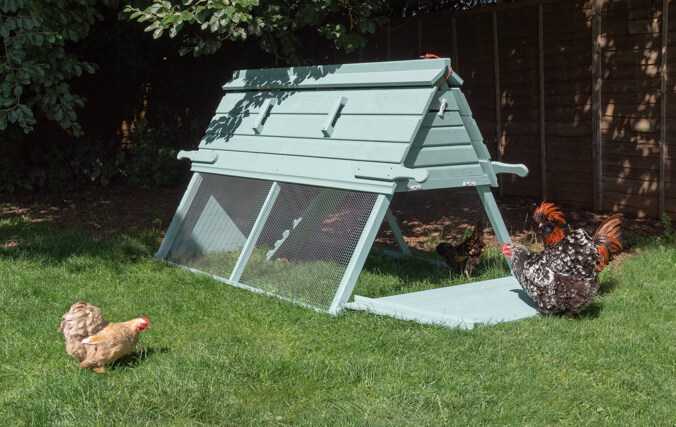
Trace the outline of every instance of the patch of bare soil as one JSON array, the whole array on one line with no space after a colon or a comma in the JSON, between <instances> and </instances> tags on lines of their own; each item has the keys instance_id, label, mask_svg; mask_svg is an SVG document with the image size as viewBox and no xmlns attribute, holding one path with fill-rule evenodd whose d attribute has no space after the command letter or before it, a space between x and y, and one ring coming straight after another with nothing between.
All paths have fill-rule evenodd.
<instances>
[{"instance_id":1,"label":"patch of bare soil","mask_svg":"<svg viewBox=\"0 0 676 427\"><path fill-rule=\"evenodd\" d=\"M58 225L79 224L87 232L100 237L114 236L116 232L135 228L141 230L149 229L166 230L181 199L185 187L149 190L123 186L112 186L103 188L91 188L60 195L48 194L0 195L0 219L24 216L32 222L49 222ZM436 192L421 192L407 197L395 197L391 207L408 245L418 250L433 250L438 241L456 241L479 220L487 221L480 204L467 208L462 201L446 199ZM497 201L507 228L514 241L537 246L537 229L530 216L539 203L532 199L508 197ZM582 228L591 234L610 213L596 212L567 205L560 205L570 228ZM660 222L652 218L636 218L627 215L623 221L623 229L650 235L658 235L665 232ZM394 241L390 228L383 225L377 239L378 244L393 247ZM489 226L483 233L489 247L499 244L492 230ZM3 247L12 247L13 242L0 242Z\"/></svg>"},{"instance_id":2,"label":"patch of bare soil","mask_svg":"<svg viewBox=\"0 0 676 427\"><path fill-rule=\"evenodd\" d=\"M50 194L0 195L0 220L15 217L23 217L32 222L49 222L58 226L77 224L91 234L104 237L113 235L118 231L133 229L167 229L180 200L185 188L151 190L122 186L111 186L100 188L90 188L58 195Z\"/></svg>"}]
</instances>

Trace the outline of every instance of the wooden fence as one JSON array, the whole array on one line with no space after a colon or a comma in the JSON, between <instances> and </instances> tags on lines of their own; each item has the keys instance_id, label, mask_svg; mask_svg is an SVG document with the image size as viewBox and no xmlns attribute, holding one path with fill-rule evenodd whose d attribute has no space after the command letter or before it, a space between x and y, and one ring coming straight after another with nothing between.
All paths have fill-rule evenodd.
<instances>
[{"instance_id":1,"label":"wooden fence","mask_svg":"<svg viewBox=\"0 0 676 427\"><path fill-rule=\"evenodd\" d=\"M318 54L328 51L319 46L311 46L316 62L346 62L409 59L428 52L451 58L454 69L465 81L464 89L493 159L526 164L531 172L527 178L505 177L500 190L506 195L527 196L602 210L619 211L640 216L658 216L662 211L676 217L676 172L672 166L676 153L670 149L676 139L676 87L669 78L676 75L676 9L669 0L525 0L520 2L463 12L448 11L392 22L385 31L374 36L368 46L356 54L328 57Z\"/></svg>"}]
</instances>

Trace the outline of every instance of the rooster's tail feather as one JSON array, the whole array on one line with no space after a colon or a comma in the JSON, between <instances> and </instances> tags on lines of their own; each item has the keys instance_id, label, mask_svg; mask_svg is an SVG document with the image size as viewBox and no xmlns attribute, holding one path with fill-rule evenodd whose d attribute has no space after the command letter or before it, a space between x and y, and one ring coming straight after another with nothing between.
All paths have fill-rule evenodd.
<instances>
[{"instance_id":1,"label":"rooster's tail feather","mask_svg":"<svg viewBox=\"0 0 676 427\"><path fill-rule=\"evenodd\" d=\"M593 236L593 240L598 252L599 256L596 261L600 264L596 268L597 271L601 271L612 259L614 254L618 253L622 249L621 238L622 234L621 225L621 221L622 213L617 213L604 220L602 224L598 228Z\"/></svg>"}]
</instances>

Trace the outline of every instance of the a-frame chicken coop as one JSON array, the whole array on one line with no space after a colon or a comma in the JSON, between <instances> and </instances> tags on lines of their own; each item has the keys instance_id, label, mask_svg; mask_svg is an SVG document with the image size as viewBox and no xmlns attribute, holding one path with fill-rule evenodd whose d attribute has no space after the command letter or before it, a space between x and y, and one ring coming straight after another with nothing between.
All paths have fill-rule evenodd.
<instances>
[{"instance_id":1,"label":"a-frame chicken coop","mask_svg":"<svg viewBox=\"0 0 676 427\"><path fill-rule=\"evenodd\" d=\"M382 298L355 297L353 302L348 301L383 219L388 222L401 249L407 249L388 206L397 193L470 187L476 191L500 243L510 239L490 188L498 186L497 173L527 175L525 166L492 162L461 89L462 80L451 70L450 59L421 60L237 71L224 88L226 92L197 151L179 152L179 158L191 159L194 174L155 258L210 275L228 284L272 295L336 315L345 307L420 321L471 327L475 324L511 320L533 315L536 311L519 297L519 284L511 277Z\"/></svg>"}]
</instances>

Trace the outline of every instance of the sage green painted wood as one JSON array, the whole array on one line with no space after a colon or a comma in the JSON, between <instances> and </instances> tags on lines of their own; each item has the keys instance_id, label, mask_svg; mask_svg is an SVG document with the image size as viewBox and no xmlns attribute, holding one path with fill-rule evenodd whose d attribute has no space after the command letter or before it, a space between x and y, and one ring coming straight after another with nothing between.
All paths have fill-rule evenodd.
<instances>
[{"instance_id":1,"label":"sage green painted wood","mask_svg":"<svg viewBox=\"0 0 676 427\"><path fill-rule=\"evenodd\" d=\"M202 181L202 176L198 173L193 173L187 188L175 213L163 240L158 250L154 256L157 259L166 259L172 246L173 245L180 230L186 215L196 195Z\"/></svg>"},{"instance_id":2,"label":"sage green painted wood","mask_svg":"<svg viewBox=\"0 0 676 427\"><path fill-rule=\"evenodd\" d=\"M259 134L261 133L263 127L263 123L269 113L270 109L273 104L272 99L267 98L263 103L261 110L257 114L255 123L252 126L254 133Z\"/></svg>"},{"instance_id":3,"label":"sage green painted wood","mask_svg":"<svg viewBox=\"0 0 676 427\"><path fill-rule=\"evenodd\" d=\"M239 257L234 267L229 280L233 282L238 282L246 266L266 222L271 212L280 190L280 186L277 182L273 182L266 198L257 217L246 241L243 247Z\"/></svg>"},{"instance_id":4,"label":"sage green painted wood","mask_svg":"<svg viewBox=\"0 0 676 427\"><path fill-rule=\"evenodd\" d=\"M228 141L217 140L207 146L213 150L221 150L285 155L330 158L350 160L366 160L374 162L401 163L409 148L409 144L404 142L381 142L348 140L297 138L239 136ZM226 157L230 154L222 154Z\"/></svg>"},{"instance_id":5,"label":"sage green painted wood","mask_svg":"<svg viewBox=\"0 0 676 427\"><path fill-rule=\"evenodd\" d=\"M213 164L218 158L218 153L211 151L200 151L198 150L192 151L180 150L177 156L177 159L189 159L193 163L200 163Z\"/></svg>"},{"instance_id":6,"label":"sage green painted wood","mask_svg":"<svg viewBox=\"0 0 676 427\"><path fill-rule=\"evenodd\" d=\"M452 188L481 185L491 185L491 182L484 172L481 166L476 164L466 165L444 166L425 168L428 172L428 179L424 182L420 182L413 180L406 182L399 182L395 192L407 192L413 189L418 190L428 190L446 188Z\"/></svg>"},{"instance_id":7,"label":"sage green painted wood","mask_svg":"<svg viewBox=\"0 0 676 427\"><path fill-rule=\"evenodd\" d=\"M205 136L200 144L200 148L227 149L227 146L216 147L209 145L216 141L229 141L235 139L239 136L262 136L327 139L321 130L327 122L327 116L323 114L303 115L291 115L269 114L258 135L252 128L257 126L258 116L241 116L219 115L215 116L208 128ZM334 130L330 139L343 139L348 140L392 142L411 142L416 133L421 122L421 117L417 115L396 116L392 115L349 115L341 114L334 120Z\"/></svg>"},{"instance_id":8,"label":"sage green painted wood","mask_svg":"<svg viewBox=\"0 0 676 427\"><path fill-rule=\"evenodd\" d=\"M498 186L497 176L491 164L491 160L483 160L479 159L479 164L488 180L490 185L494 187Z\"/></svg>"},{"instance_id":9,"label":"sage green painted wood","mask_svg":"<svg viewBox=\"0 0 676 427\"><path fill-rule=\"evenodd\" d=\"M511 238L504 222L492 192L490 186L484 185L478 185L476 188L493 229L501 245L506 242L511 242Z\"/></svg>"},{"instance_id":10,"label":"sage green painted wood","mask_svg":"<svg viewBox=\"0 0 676 427\"><path fill-rule=\"evenodd\" d=\"M387 223L391 230L394 239L401 251L401 254L407 256L411 254L411 252L396 221L396 219L390 209L388 208L386 212L385 217Z\"/></svg>"},{"instance_id":11,"label":"sage green painted wood","mask_svg":"<svg viewBox=\"0 0 676 427\"><path fill-rule=\"evenodd\" d=\"M476 326L523 319L537 315L537 307L525 293L513 276L496 279L379 298L368 298L356 295L353 302L346 304L348 309L368 311L372 313L425 323L470 329Z\"/></svg>"},{"instance_id":12,"label":"sage green painted wood","mask_svg":"<svg viewBox=\"0 0 676 427\"><path fill-rule=\"evenodd\" d=\"M324 126L322 127L321 131L325 137L331 137L334 131L334 126L339 113L343 107L347 104L348 99L344 96L338 96L335 100L334 105L329 113Z\"/></svg>"},{"instance_id":13,"label":"sage green painted wood","mask_svg":"<svg viewBox=\"0 0 676 427\"><path fill-rule=\"evenodd\" d=\"M418 86L432 86L440 84L447 77L450 66L450 59L439 59L381 62L284 68L249 70L239 70L234 72L232 80L224 85L222 89L229 90L291 89L332 88Z\"/></svg>"},{"instance_id":14,"label":"sage green painted wood","mask_svg":"<svg viewBox=\"0 0 676 427\"><path fill-rule=\"evenodd\" d=\"M455 111L446 109L442 117L436 112L429 112L424 115L423 121L421 126L426 127L449 126L462 126L463 122L461 117L458 111Z\"/></svg>"},{"instance_id":15,"label":"sage green painted wood","mask_svg":"<svg viewBox=\"0 0 676 427\"><path fill-rule=\"evenodd\" d=\"M359 169L379 164L360 161L296 156L276 154L241 152L232 151L222 156L212 165L202 164L192 164L193 171L260 179L273 180L326 187L332 187L358 191L392 194L395 184L391 181L377 181L370 179L355 178L355 174ZM390 167L397 166L389 163Z\"/></svg>"},{"instance_id":16,"label":"sage green painted wood","mask_svg":"<svg viewBox=\"0 0 676 427\"><path fill-rule=\"evenodd\" d=\"M380 164L367 164L365 165L359 166L355 172L355 178L359 178L386 181L395 181L405 179L413 179L419 182L425 182L428 177L428 171L425 169L417 169L407 168L399 165L395 166Z\"/></svg>"},{"instance_id":17,"label":"sage green painted wood","mask_svg":"<svg viewBox=\"0 0 676 427\"><path fill-rule=\"evenodd\" d=\"M459 87L450 88L450 91L453 95L455 99L458 106L458 110L459 110L461 115L471 115L471 110L465 96L462 92Z\"/></svg>"},{"instance_id":18,"label":"sage green painted wood","mask_svg":"<svg viewBox=\"0 0 676 427\"><path fill-rule=\"evenodd\" d=\"M522 164L508 164L500 162L491 162L491 164L496 173L510 173L515 174L521 177L527 176L528 170L526 166Z\"/></svg>"},{"instance_id":19,"label":"sage green painted wood","mask_svg":"<svg viewBox=\"0 0 676 427\"><path fill-rule=\"evenodd\" d=\"M472 142L464 126L453 126L451 127L436 128L426 127L421 127L414 140L413 147L428 147L437 146L460 145L466 145Z\"/></svg>"},{"instance_id":20,"label":"sage green painted wood","mask_svg":"<svg viewBox=\"0 0 676 427\"><path fill-rule=\"evenodd\" d=\"M412 147L406 161L407 166L414 168L420 168L432 166L437 166L461 164L470 164L479 162L477 156L472 146L468 145L464 145L440 147Z\"/></svg>"},{"instance_id":21,"label":"sage green painted wood","mask_svg":"<svg viewBox=\"0 0 676 427\"><path fill-rule=\"evenodd\" d=\"M460 108L453 93L449 88L445 90L437 90L434 95L429 105L429 111L438 112L441 106L443 100L446 100L446 111L459 111Z\"/></svg>"},{"instance_id":22,"label":"sage green painted wood","mask_svg":"<svg viewBox=\"0 0 676 427\"><path fill-rule=\"evenodd\" d=\"M378 194L376 200L359 239L357 242L333 301L329 309L329 313L334 315L339 313L351 295L359 275L384 218L392 199L391 195Z\"/></svg>"},{"instance_id":23,"label":"sage green painted wood","mask_svg":"<svg viewBox=\"0 0 676 427\"><path fill-rule=\"evenodd\" d=\"M269 99L273 100L271 114L328 114L338 93L351 101L341 109L341 114L352 115L364 114L369 115L377 114L388 115L419 115L428 108L431 98L436 96L437 90L433 87L417 87L415 88L347 89L337 91L333 90L246 92L227 92L220 102L215 112L217 114L229 114L238 115L245 114L254 115L259 112L265 100ZM458 108L448 108L453 110Z\"/></svg>"}]
</instances>

